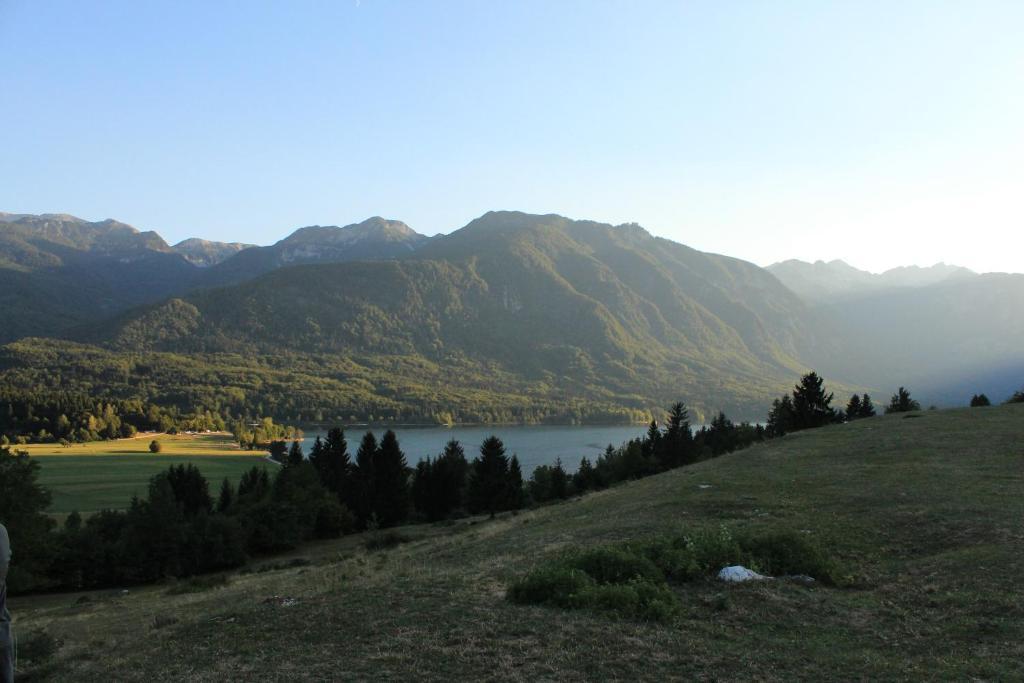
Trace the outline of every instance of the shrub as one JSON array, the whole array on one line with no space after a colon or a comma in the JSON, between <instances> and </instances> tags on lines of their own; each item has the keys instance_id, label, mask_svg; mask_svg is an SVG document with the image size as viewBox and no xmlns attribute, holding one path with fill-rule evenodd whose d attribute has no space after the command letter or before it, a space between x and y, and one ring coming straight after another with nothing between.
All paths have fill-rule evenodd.
<instances>
[{"instance_id":1,"label":"shrub","mask_svg":"<svg viewBox=\"0 0 1024 683\"><path fill-rule=\"evenodd\" d=\"M808 575L828 585L838 585L841 581L841 574L838 564L805 536L794 532L779 532L766 535L752 535L741 537L739 544L757 566L759 571L772 575Z\"/></svg>"},{"instance_id":2,"label":"shrub","mask_svg":"<svg viewBox=\"0 0 1024 683\"><path fill-rule=\"evenodd\" d=\"M665 575L651 560L626 547L615 547L607 546L585 551L574 557L568 563L570 567L584 572L599 584L619 584L634 580L650 581L656 583L665 583Z\"/></svg>"},{"instance_id":3,"label":"shrub","mask_svg":"<svg viewBox=\"0 0 1024 683\"><path fill-rule=\"evenodd\" d=\"M561 564L541 566L519 581L513 583L508 592L508 596L511 601L522 604L553 605L565 608L576 608L583 607L585 602L584 596L595 583L593 579L584 572Z\"/></svg>"},{"instance_id":4,"label":"shrub","mask_svg":"<svg viewBox=\"0 0 1024 683\"><path fill-rule=\"evenodd\" d=\"M515 603L555 606L570 609L585 608L612 612L630 618L665 621L672 618L679 611L679 600L666 581L684 583L713 575L723 567L735 564L743 564L763 573L808 575L828 585L840 584L841 574L838 564L806 537L793 532L735 536L725 527L714 529L699 529L691 533L659 536L643 541L571 552L559 559L540 566L509 587L508 598Z\"/></svg>"},{"instance_id":5,"label":"shrub","mask_svg":"<svg viewBox=\"0 0 1024 683\"><path fill-rule=\"evenodd\" d=\"M679 612L679 602L677 597L667 585L640 580L633 580L626 583L595 585L585 590L583 594L585 605L594 609L613 612L625 617L654 621L668 621Z\"/></svg>"},{"instance_id":6,"label":"shrub","mask_svg":"<svg viewBox=\"0 0 1024 683\"><path fill-rule=\"evenodd\" d=\"M149 447L149 451L154 454L161 452L162 446L159 441L155 440L150 441Z\"/></svg>"}]
</instances>

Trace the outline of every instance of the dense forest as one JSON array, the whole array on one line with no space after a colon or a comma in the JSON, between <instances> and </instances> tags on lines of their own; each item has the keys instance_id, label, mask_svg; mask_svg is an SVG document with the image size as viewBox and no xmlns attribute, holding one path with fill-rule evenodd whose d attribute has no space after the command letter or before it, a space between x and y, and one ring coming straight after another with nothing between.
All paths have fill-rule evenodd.
<instances>
[{"instance_id":1,"label":"dense forest","mask_svg":"<svg viewBox=\"0 0 1024 683\"><path fill-rule=\"evenodd\" d=\"M0 387L0 445L35 443L58 443L65 444L133 437L139 432L179 432L231 431L241 446L250 448L266 446L276 439L298 437L302 432L294 427L278 424L270 417L256 417L244 414L233 415L226 411L197 410L183 412L175 405L163 407L136 399L95 399L67 392L23 391Z\"/></svg>"},{"instance_id":2,"label":"dense forest","mask_svg":"<svg viewBox=\"0 0 1024 683\"><path fill-rule=\"evenodd\" d=\"M106 403L131 402L157 406L171 416L213 413L228 422L236 416L270 416L277 422L290 424L387 423L554 423L565 424L636 423L650 421L654 405L637 396L623 403L601 389L585 400L574 395L571 387L561 387L544 380L524 381L497 367L464 360L445 367L416 357L358 358L331 355L315 356L281 353L267 357L239 354L180 354L164 352L123 353L57 340L31 340L0 347L0 393L31 402L52 402L51 395L79 396ZM39 428L53 429L43 426L18 432L32 438ZM27 394L19 387L34 387Z\"/></svg>"}]
</instances>

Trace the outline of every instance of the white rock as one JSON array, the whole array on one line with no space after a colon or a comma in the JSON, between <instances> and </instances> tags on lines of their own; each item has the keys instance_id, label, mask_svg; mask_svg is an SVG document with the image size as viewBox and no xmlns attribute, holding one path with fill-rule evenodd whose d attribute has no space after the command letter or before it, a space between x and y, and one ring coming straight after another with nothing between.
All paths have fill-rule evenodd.
<instances>
[{"instance_id":1,"label":"white rock","mask_svg":"<svg viewBox=\"0 0 1024 683\"><path fill-rule=\"evenodd\" d=\"M740 565L730 566L724 568L718 573L717 578L722 581L729 582L744 582L754 580L764 580L772 578L760 574Z\"/></svg>"}]
</instances>

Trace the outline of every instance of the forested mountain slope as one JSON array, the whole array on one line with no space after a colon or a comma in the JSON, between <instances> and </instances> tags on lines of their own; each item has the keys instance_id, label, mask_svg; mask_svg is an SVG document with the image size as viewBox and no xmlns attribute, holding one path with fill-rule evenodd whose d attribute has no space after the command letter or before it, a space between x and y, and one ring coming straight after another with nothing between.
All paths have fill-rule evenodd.
<instances>
[{"instance_id":1,"label":"forested mountain slope","mask_svg":"<svg viewBox=\"0 0 1024 683\"><path fill-rule=\"evenodd\" d=\"M0 328L0 343L28 335L61 335L77 325L106 317L130 307L162 299L170 295L186 291L194 285L197 269L176 253L155 232L141 232L131 226L111 220L90 222L62 214L26 215L0 214L0 308L4 313L4 323Z\"/></svg>"},{"instance_id":2,"label":"forested mountain slope","mask_svg":"<svg viewBox=\"0 0 1024 683\"><path fill-rule=\"evenodd\" d=\"M130 314L91 330L83 339L116 350L184 353L321 354L369 357L378 366L386 356L409 357L440 365L493 365L526 382L538 382L583 397L599 386L622 402L654 407L678 396L691 397L708 409L724 408L759 416L771 397L804 367L799 358L818 340L804 305L769 274L747 262L699 252L652 236L635 225L618 226L509 212L490 213L399 261L371 261L283 268L237 286L202 291Z\"/></svg>"}]
</instances>

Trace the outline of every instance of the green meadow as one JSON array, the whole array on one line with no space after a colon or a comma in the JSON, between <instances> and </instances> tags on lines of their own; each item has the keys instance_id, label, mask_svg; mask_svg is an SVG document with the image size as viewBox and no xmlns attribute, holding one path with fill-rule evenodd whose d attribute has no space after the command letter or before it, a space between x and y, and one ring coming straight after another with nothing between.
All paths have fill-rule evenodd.
<instances>
[{"instance_id":1,"label":"green meadow","mask_svg":"<svg viewBox=\"0 0 1024 683\"><path fill-rule=\"evenodd\" d=\"M103 509L126 509L133 495L146 496L149 478L172 465L191 463L200 469L211 485L211 493L215 494L219 482L226 476L236 484L243 472L254 466L269 466L261 451L241 451L228 434L170 435L147 434L131 439L74 444L66 447L55 444L36 444L16 447L30 453L41 466L40 482L52 493L51 513L61 516L77 511L85 515ZM149 453L149 444L154 438L161 443L160 454Z\"/></svg>"}]
</instances>

